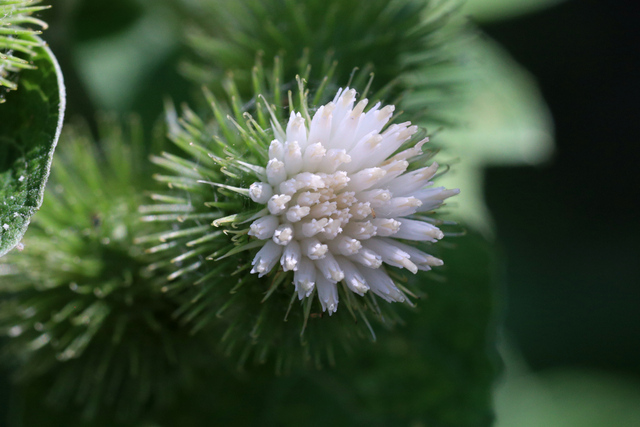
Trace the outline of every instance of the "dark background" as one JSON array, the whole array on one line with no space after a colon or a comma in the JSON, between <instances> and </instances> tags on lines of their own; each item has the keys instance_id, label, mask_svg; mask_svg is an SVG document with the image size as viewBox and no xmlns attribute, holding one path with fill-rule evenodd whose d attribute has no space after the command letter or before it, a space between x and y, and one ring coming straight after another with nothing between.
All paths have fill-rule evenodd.
<instances>
[{"instance_id":1,"label":"dark background","mask_svg":"<svg viewBox=\"0 0 640 427\"><path fill-rule=\"evenodd\" d=\"M506 257L508 300L506 319L507 335L513 339L533 369L568 367L593 368L640 377L640 232L638 163L640 159L639 85L640 55L639 13L633 2L583 0L570 1L537 13L501 22L482 25L483 29L507 49L537 80L554 118L556 129L556 154L549 164L536 167L491 168L487 173L486 198L497 225L497 236Z\"/></svg>"}]
</instances>

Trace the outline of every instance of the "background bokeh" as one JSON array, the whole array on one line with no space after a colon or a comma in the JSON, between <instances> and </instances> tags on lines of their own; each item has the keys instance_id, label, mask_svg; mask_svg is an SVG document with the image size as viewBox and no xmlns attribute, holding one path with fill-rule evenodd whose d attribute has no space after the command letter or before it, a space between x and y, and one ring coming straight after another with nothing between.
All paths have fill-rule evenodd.
<instances>
[{"instance_id":1,"label":"background bokeh","mask_svg":"<svg viewBox=\"0 0 640 427\"><path fill-rule=\"evenodd\" d=\"M639 256L640 218L636 207L640 191L640 181L635 173L640 155L637 99L640 89L637 79L640 62L636 8L629 2L601 2L588 0L569 2L532 14L482 26L535 76L555 121L556 152L549 163L536 167L494 168L487 170L486 199L494 217L498 241L504 255L508 299L504 331L512 350L521 356L507 356L507 383L498 401L498 413L505 416L504 425L581 425L638 425L640 419L640 320Z\"/></svg>"},{"instance_id":2,"label":"background bokeh","mask_svg":"<svg viewBox=\"0 0 640 427\"><path fill-rule=\"evenodd\" d=\"M501 47L500 54L524 68L501 68L506 74L525 73L523 87L535 81L548 108L523 109L518 120L540 123L553 116L555 148L539 133L529 137L544 147L505 160L495 153L510 153L509 140L504 136L488 158L477 162L477 173L470 178L477 186L484 169L484 198L489 214L467 218L495 242L495 250L501 261L501 286L505 290L499 346L506 366L494 392L498 426L588 427L640 425L640 262L640 216L636 207L640 192L636 163L640 157L637 101L640 97L637 15L631 2L590 0L519 2L477 0L468 4L466 12ZM137 111L149 129L161 113L165 96L178 102L190 99L194 91L175 66L184 58L180 22L172 11L148 1L110 0L58 0L46 19L52 24L45 36L61 63L69 91L68 117L83 116L91 122L97 110ZM9 412L9 380L0 376L0 415ZM490 136L478 144L497 144ZM524 130L516 135L525 141L528 135ZM473 153L486 156L487 150L477 149Z\"/></svg>"}]
</instances>

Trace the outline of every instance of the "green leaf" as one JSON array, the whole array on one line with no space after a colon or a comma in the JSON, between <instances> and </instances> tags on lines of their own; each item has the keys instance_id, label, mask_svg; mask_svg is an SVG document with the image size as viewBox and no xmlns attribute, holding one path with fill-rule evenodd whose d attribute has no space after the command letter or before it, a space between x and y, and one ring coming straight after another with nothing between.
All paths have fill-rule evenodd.
<instances>
[{"instance_id":1,"label":"green leaf","mask_svg":"<svg viewBox=\"0 0 640 427\"><path fill-rule=\"evenodd\" d=\"M461 188L461 193L455 200L456 209L451 212L467 225L490 235L492 227L490 215L484 201L483 170L489 166L534 165L549 160L554 150L553 122L552 117L533 77L502 48L487 37L477 37L455 47L459 58L468 64L466 70L460 70L459 80L467 87L459 93L461 100L457 103L443 104L439 113L454 125L446 127L432 139L434 143L442 147L441 159L448 157L453 165L451 173L446 174L437 183L448 188ZM421 86L423 81L437 82L438 75L426 68L406 76L406 86L417 88L414 92L405 97L402 107L406 109L423 109L429 106L429 86ZM439 124L425 120L422 124L432 131L438 129ZM450 73L440 78L450 78Z\"/></svg>"},{"instance_id":2,"label":"green leaf","mask_svg":"<svg viewBox=\"0 0 640 427\"><path fill-rule=\"evenodd\" d=\"M0 256L5 254L19 243L28 226L31 217L41 205L53 154L61 131L65 107L65 91L61 71L55 57L47 46L35 49L36 54L31 60L38 70L26 70L21 73L19 89L6 95L6 103L0 104ZM36 36L29 36L30 40L41 43L41 39Z\"/></svg>"},{"instance_id":3,"label":"green leaf","mask_svg":"<svg viewBox=\"0 0 640 427\"><path fill-rule=\"evenodd\" d=\"M496 422L495 427L535 427L539 426L560 427L578 426L583 427L633 426L640 425L640 384L636 378L592 369L571 367L546 369L534 372L526 364L519 353L507 343L500 345L505 365L505 374L495 392Z\"/></svg>"},{"instance_id":4,"label":"green leaf","mask_svg":"<svg viewBox=\"0 0 640 427\"><path fill-rule=\"evenodd\" d=\"M166 17L151 9L146 15L122 31L113 33L103 37L84 40L73 50L74 60L81 78L87 86L90 97L98 108L123 112L131 110L131 104L139 90L152 75L154 71L178 45L178 35L174 27ZM167 89L163 88L160 92L164 94Z\"/></svg>"},{"instance_id":5,"label":"green leaf","mask_svg":"<svg viewBox=\"0 0 640 427\"><path fill-rule=\"evenodd\" d=\"M92 0L88 1L77 2L74 12L75 39L80 41L95 40L128 30L144 14L144 9L140 3L127 0Z\"/></svg>"},{"instance_id":6,"label":"green leaf","mask_svg":"<svg viewBox=\"0 0 640 427\"><path fill-rule=\"evenodd\" d=\"M565 0L467 0L463 10L474 18L480 21L486 22L506 19L525 14L534 12L548 7L555 6Z\"/></svg>"}]
</instances>

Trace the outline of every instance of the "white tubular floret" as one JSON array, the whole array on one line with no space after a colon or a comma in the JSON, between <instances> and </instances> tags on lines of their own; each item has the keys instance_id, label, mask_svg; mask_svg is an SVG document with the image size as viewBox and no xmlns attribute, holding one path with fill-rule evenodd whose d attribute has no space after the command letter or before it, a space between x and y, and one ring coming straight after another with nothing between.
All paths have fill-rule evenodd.
<instances>
[{"instance_id":1,"label":"white tubular floret","mask_svg":"<svg viewBox=\"0 0 640 427\"><path fill-rule=\"evenodd\" d=\"M389 190L385 189L375 189L371 190L360 192L356 196L358 200L370 203L371 207L375 209L385 206L392 198L392 194Z\"/></svg>"},{"instance_id":2,"label":"white tubular floret","mask_svg":"<svg viewBox=\"0 0 640 427\"><path fill-rule=\"evenodd\" d=\"M376 228L376 236L386 237L395 235L399 231L400 227L400 222L392 218L375 218L370 221Z\"/></svg>"},{"instance_id":3,"label":"white tubular floret","mask_svg":"<svg viewBox=\"0 0 640 427\"><path fill-rule=\"evenodd\" d=\"M412 196L408 197L393 197L387 204L376 209L376 214L385 217L399 217L411 215L417 212L423 202Z\"/></svg>"},{"instance_id":4,"label":"white tubular floret","mask_svg":"<svg viewBox=\"0 0 640 427\"><path fill-rule=\"evenodd\" d=\"M344 149L329 149L325 155L318 166L318 169L320 172L331 173L335 172L341 165L350 163L352 159L346 152Z\"/></svg>"},{"instance_id":5,"label":"white tubular floret","mask_svg":"<svg viewBox=\"0 0 640 427\"><path fill-rule=\"evenodd\" d=\"M372 292L389 302L404 302L406 299L405 295L399 290L393 281L383 269L369 269L363 268L358 270L361 272Z\"/></svg>"},{"instance_id":6,"label":"white tubular floret","mask_svg":"<svg viewBox=\"0 0 640 427\"><path fill-rule=\"evenodd\" d=\"M438 168L438 164L434 162L431 166L407 173L404 174L390 181L386 186L394 195L400 196L412 193L422 188L428 184L430 179L434 176Z\"/></svg>"},{"instance_id":7,"label":"white tubular floret","mask_svg":"<svg viewBox=\"0 0 640 427\"><path fill-rule=\"evenodd\" d=\"M270 143L268 153L270 161L274 159L282 161L284 158L284 148L283 143L276 139Z\"/></svg>"},{"instance_id":8,"label":"white tubular floret","mask_svg":"<svg viewBox=\"0 0 640 427\"><path fill-rule=\"evenodd\" d=\"M302 157L302 152L300 146L298 142L294 140L295 141L287 141L284 146L284 161L286 173L290 176L295 175L301 171L303 166Z\"/></svg>"},{"instance_id":9,"label":"white tubular floret","mask_svg":"<svg viewBox=\"0 0 640 427\"><path fill-rule=\"evenodd\" d=\"M286 218L291 222L297 222L299 221L310 213L310 207L306 206L303 207L299 205L296 205L290 208L289 208L286 214Z\"/></svg>"},{"instance_id":10,"label":"white tubular floret","mask_svg":"<svg viewBox=\"0 0 640 427\"><path fill-rule=\"evenodd\" d=\"M364 169L350 176L350 181L347 186L349 190L357 192L369 189L375 185L385 176L387 172L383 169L379 167L374 167L365 169Z\"/></svg>"},{"instance_id":11,"label":"white tubular floret","mask_svg":"<svg viewBox=\"0 0 640 427\"><path fill-rule=\"evenodd\" d=\"M382 263L382 260L379 254L368 248L362 247L356 254L349 256L350 260L361 264L366 267L373 269L376 269L380 267Z\"/></svg>"},{"instance_id":12,"label":"white tubular floret","mask_svg":"<svg viewBox=\"0 0 640 427\"><path fill-rule=\"evenodd\" d=\"M347 235L359 240L368 239L376 235L376 227L369 221L364 222L349 222L344 228Z\"/></svg>"},{"instance_id":13,"label":"white tubular floret","mask_svg":"<svg viewBox=\"0 0 640 427\"><path fill-rule=\"evenodd\" d=\"M328 244L329 247L334 254L341 254L347 256L354 255L361 249L362 245L360 241L349 236L343 234L332 240Z\"/></svg>"},{"instance_id":14,"label":"white tubular floret","mask_svg":"<svg viewBox=\"0 0 640 427\"><path fill-rule=\"evenodd\" d=\"M335 106L332 102L319 108L312 119L309 135L309 142L313 144L319 142L326 146L330 138L332 121L332 113Z\"/></svg>"},{"instance_id":15,"label":"white tubular floret","mask_svg":"<svg viewBox=\"0 0 640 427\"><path fill-rule=\"evenodd\" d=\"M274 158L269 161L266 168L267 179L270 185L277 188L286 178L286 172L284 163L278 159Z\"/></svg>"},{"instance_id":16,"label":"white tubular floret","mask_svg":"<svg viewBox=\"0 0 640 427\"><path fill-rule=\"evenodd\" d=\"M298 235L310 238L316 235L325 229L323 228L332 220L329 218L314 219L307 220L300 222L295 223L295 227Z\"/></svg>"},{"instance_id":17,"label":"white tubular floret","mask_svg":"<svg viewBox=\"0 0 640 427\"><path fill-rule=\"evenodd\" d=\"M369 290L369 286L367 285L363 275L360 273L359 268L350 261L344 257L340 256L336 256L336 260L344 273L344 279L346 283L348 288L353 292L362 296Z\"/></svg>"},{"instance_id":18,"label":"white tubular floret","mask_svg":"<svg viewBox=\"0 0 640 427\"><path fill-rule=\"evenodd\" d=\"M287 125L286 132L286 137L288 141L297 141L301 149L304 149L307 145L307 130L305 125L305 121L300 113L296 113L292 111Z\"/></svg>"},{"instance_id":19,"label":"white tubular floret","mask_svg":"<svg viewBox=\"0 0 640 427\"><path fill-rule=\"evenodd\" d=\"M248 234L254 236L259 239L264 240L268 239L272 237L279 223L278 217L272 215L268 215L255 220L251 225Z\"/></svg>"},{"instance_id":20,"label":"white tubular floret","mask_svg":"<svg viewBox=\"0 0 640 427\"><path fill-rule=\"evenodd\" d=\"M294 236L294 230L291 224L283 224L278 226L275 230L273 234L273 241L277 244L285 246L290 242L291 242Z\"/></svg>"},{"instance_id":21,"label":"white tubular floret","mask_svg":"<svg viewBox=\"0 0 640 427\"><path fill-rule=\"evenodd\" d=\"M298 263L298 268L294 274L294 284L300 300L311 295L314 288L316 277L316 271L314 263L306 257L301 257Z\"/></svg>"},{"instance_id":22,"label":"white tubular floret","mask_svg":"<svg viewBox=\"0 0 640 427\"><path fill-rule=\"evenodd\" d=\"M272 187L268 183L260 182L256 182L251 184L249 190L249 196L254 202L262 204L266 204L273 195L273 191Z\"/></svg>"},{"instance_id":23,"label":"white tubular floret","mask_svg":"<svg viewBox=\"0 0 640 427\"><path fill-rule=\"evenodd\" d=\"M432 269L430 268L436 266L441 266L445 263L440 259L426 253L414 247L397 241L392 239L388 239L382 238L381 240L385 241L389 245L397 247L403 251L409 254L411 261L417 265L419 270L427 271Z\"/></svg>"},{"instance_id":24,"label":"white tubular floret","mask_svg":"<svg viewBox=\"0 0 640 427\"><path fill-rule=\"evenodd\" d=\"M282 194L272 196L267 204L269 212L274 215L278 215L285 211L288 207L287 203L291 200L291 196Z\"/></svg>"},{"instance_id":25,"label":"white tubular floret","mask_svg":"<svg viewBox=\"0 0 640 427\"><path fill-rule=\"evenodd\" d=\"M433 225L423 221L412 220L404 218L398 218L396 219L400 224L400 230L393 236L397 238L410 240L435 242L445 236L440 229Z\"/></svg>"},{"instance_id":26,"label":"white tubular floret","mask_svg":"<svg viewBox=\"0 0 640 427\"><path fill-rule=\"evenodd\" d=\"M433 210L441 206L444 200L460 193L460 189L446 189L443 187L439 187L435 188L430 188L421 190L415 193L414 196L420 199L423 204L418 211L423 212Z\"/></svg>"},{"instance_id":27,"label":"white tubular floret","mask_svg":"<svg viewBox=\"0 0 640 427\"><path fill-rule=\"evenodd\" d=\"M316 265L318 269L323 275L326 279L336 283L340 281L344 278L344 274L342 270L336 260L331 253L332 252L327 252L325 257L316 261Z\"/></svg>"},{"instance_id":28,"label":"white tubular floret","mask_svg":"<svg viewBox=\"0 0 640 427\"><path fill-rule=\"evenodd\" d=\"M303 157L303 170L310 172L316 172L326 153L326 148L319 142L314 142L306 147Z\"/></svg>"},{"instance_id":29,"label":"white tubular floret","mask_svg":"<svg viewBox=\"0 0 640 427\"><path fill-rule=\"evenodd\" d=\"M414 274L418 272L418 268L410 259L410 254L401 250L398 246L389 245L383 240L379 238L373 238L364 242L364 246L374 251L381 256L382 261L390 265L401 268L405 268Z\"/></svg>"},{"instance_id":30,"label":"white tubular floret","mask_svg":"<svg viewBox=\"0 0 640 427\"><path fill-rule=\"evenodd\" d=\"M323 275L320 274L316 276L317 282L316 284L318 292L318 297L320 301L323 311L328 311L329 315L331 315L337 310L338 302L338 295L336 283L334 283L326 279Z\"/></svg>"},{"instance_id":31,"label":"white tubular floret","mask_svg":"<svg viewBox=\"0 0 640 427\"><path fill-rule=\"evenodd\" d=\"M303 255L307 256L310 260L317 260L325 257L327 253L328 249L327 245L320 243L318 239L312 238L308 238L300 241L301 250Z\"/></svg>"},{"instance_id":32,"label":"white tubular floret","mask_svg":"<svg viewBox=\"0 0 640 427\"><path fill-rule=\"evenodd\" d=\"M270 272L277 262L281 255L283 250L282 246L278 245L271 240L269 240L255 256L252 262L253 267L250 273L258 273L260 278Z\"/></svg>"},{"instance_id":33,"label":"white tubular floret","mask_svg":"<svg viewBox=\"0 0 640 427\"><path fill-rule=\"evenodd\" d=\"M282 266L284 271L297 271L300 262L301 256L301 252L299 243L295 240L291 240L287 245L281 258L280 262Z\"/></svg>"}]
</instances>

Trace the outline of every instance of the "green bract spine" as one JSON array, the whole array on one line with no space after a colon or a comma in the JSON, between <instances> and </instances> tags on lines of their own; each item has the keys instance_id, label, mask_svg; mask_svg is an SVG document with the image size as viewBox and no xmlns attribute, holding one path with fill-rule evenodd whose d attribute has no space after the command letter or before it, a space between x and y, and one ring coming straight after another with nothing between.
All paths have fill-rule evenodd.
<instances>
[{"instance_id":1,"label":"green bract spine","mask_svg":"<svg viewBox=\"0 0 640 427\"><path fill-rule=\"evenodd\" d=\"M33 28L46 29L47 23L30 15L49 8L51 6L37 6L40 0L0 0L0 89L15 90L18 86L18 74L20 70L36 68L30 63L29 58L35 55L34 48L41 46L42 42L34 41L30 36L41 33L41 31ZM0 103L4 102L4 94L0 90Z\"/></svg>"}]
</instances>

